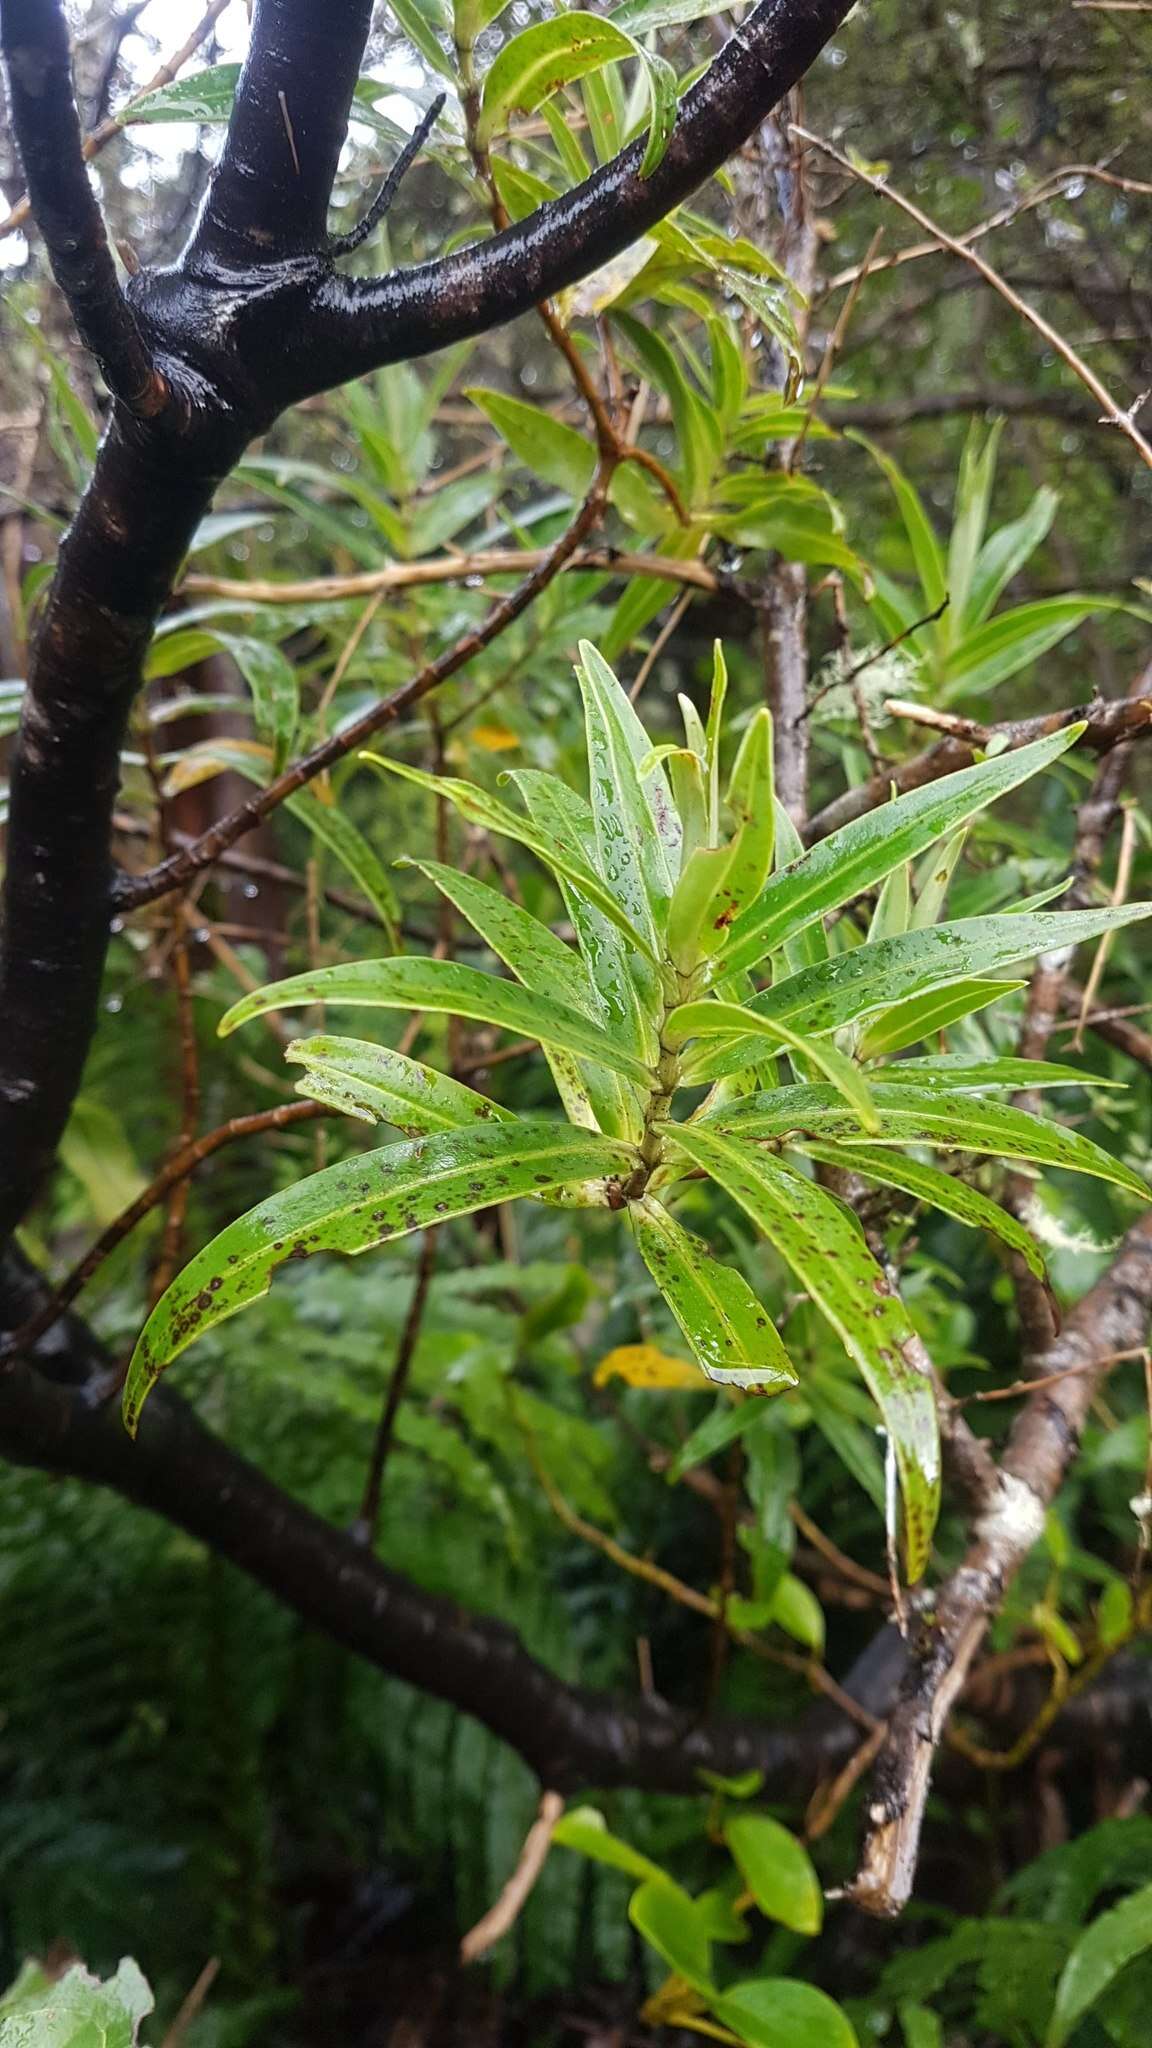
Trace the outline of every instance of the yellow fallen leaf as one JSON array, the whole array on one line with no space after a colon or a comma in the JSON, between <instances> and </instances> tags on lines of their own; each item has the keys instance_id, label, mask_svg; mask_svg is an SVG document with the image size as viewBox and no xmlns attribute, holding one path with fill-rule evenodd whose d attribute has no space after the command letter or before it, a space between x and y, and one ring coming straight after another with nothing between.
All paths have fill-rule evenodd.
<instances>
[{"instance_id":1,"label":"yellow fallen leaf","mask_svg":"<svg viewBox=\"0 0 1152 2048\"><path fill-rule=\"evenodd\" d=\"M698 1366L687 1360L666 1354L651 1344L634 1344L615 1348L598 1363L593 1376L593 1384L601 1386L618 1376L631 1386L646 1388L705 1390L707 1383Z\"/></svg>"},{"instance_id":2,"label":"yellow fallen leaf","mask_svg":"<svg viewBox=\"0 0 1152 2048\"><path fill-rule=\"evenodd\" d=\"M483 724L473 728L471 735L473 742L487 752L498 753L517 749L520 744L518 737L510 728L499 724Z\"/></svg>"}]
</instances>

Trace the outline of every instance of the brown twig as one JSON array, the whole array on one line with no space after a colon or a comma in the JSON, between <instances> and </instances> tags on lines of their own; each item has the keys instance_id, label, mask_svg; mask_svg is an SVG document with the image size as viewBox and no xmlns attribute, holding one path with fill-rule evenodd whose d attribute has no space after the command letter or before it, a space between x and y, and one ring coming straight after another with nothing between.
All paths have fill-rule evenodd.
<instances>
[{"instance_id":1,"label":"brown twig","mask_svg":"<svg viewBox=\"0 0 1152 2048\"><path fill-rule=\"evenodd\" d=\"M238 1117L208 1132L171 1157L139 1196L114 1219L64 1279L44 1306L0 1347L0 1357L26 1352L59 1320L108 1257L152 1210L164 1201L171 1189L194 1173L201 1164L223 1146L244 1139L338 1113L313 1101L290 1101L269 1110Z\"/></svg>"},{"instance_id":2,"label":"brown twig","mask_svg":"<svg viewBox=\"0 0 1152 2048\"><path fill-rule=\"evenodd\" d=\"M547 564L552 551L505 549L450 555L388 565L380 569L350 575L286 581L226 579L197 573L185 577L180 588L185 594L217 597L248 605L334 602L443 583L529 574ZM698 589L708 594L734 594L740 589L736 582L697 558L679 560L661 555L624 552L608 548L578 549L560 566L576 574L595 568L623 578L645 575Z\"/></svg>"},{"instance_id":3,"label":"brown twig","mask_svg":"<svg viewBox=\"0 0 1152 2048\"><path fill-rule=\"evenodd\" d=\"M360 1511L351 1533L355 1541L374 1548L378 1533L384 1472L394 1436L396 1420L407 1386L414 1355L418 1344L430 1286L435 1266L438 1233L435 1227L424 1230L415 1283L389 1380L374 1442Z\"/></svg>"},{"instance_id":4,"label":"brown twig","mask_svg":"<svg viewBox=\"0 0 1152 2048\"><path fill-rule=\"evenodd\" d=\"M546 1790L541 1797L536 1819L525 1840L514 1871L491 1908L462 1939L459 1952L461 1964L468 1964L485 1955L515 1924L539 1878L549 1853L555 1828L564 1811L565 1802L560 1794Z\"/></svg>"}]
</instances>

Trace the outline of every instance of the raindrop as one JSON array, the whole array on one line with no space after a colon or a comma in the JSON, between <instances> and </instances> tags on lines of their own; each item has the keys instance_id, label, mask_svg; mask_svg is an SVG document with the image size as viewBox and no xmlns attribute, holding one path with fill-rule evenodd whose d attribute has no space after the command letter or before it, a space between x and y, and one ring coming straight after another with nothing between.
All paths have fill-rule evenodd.
<instances>
[{"instance_id":1,"label":"raindrop","mask_svg":"<svg viewBox=\"0 0 1152 2048\"><path fill-rule=\"evenodd\" d=\"M243 894L245 898L250 901L257 899L260 893L258 885L253 882L247 882L243 888Z\"/></svg>"},{"instance_id":2,"label":"raindrop","mask_svg":"<svg viewBox=\"0 0 1152 2048\"><path fill-rule=\"evenodd\" d=\"M107 999L105 1007L108 1013L113 1014L117 1014L123 1009L123 999L119 994L114 994Z\"/></svg>"}]
</instances>

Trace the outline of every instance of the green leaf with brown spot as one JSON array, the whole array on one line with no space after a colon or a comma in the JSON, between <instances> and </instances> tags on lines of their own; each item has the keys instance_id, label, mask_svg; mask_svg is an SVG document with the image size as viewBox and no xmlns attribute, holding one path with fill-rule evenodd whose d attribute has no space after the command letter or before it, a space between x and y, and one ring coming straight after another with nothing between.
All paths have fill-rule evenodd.
<instances>
[{"instance_id":1,"label":"green leaf with brown spot","mask_svg":"<svg viewBox=\"0 0 1152 2048\"><path fill-rule=\"evenodd\" d=\"M796 1374L769 1314L740 1273L718 1261L710 1245L688 1233L651 1195L630 1204L630 1214L640 1254L709 1380L742 1388L777 1389L796 1384Z\"/></svg>"},{"instance_id":2,"label":"green leaf with brown spot","mask_svg":"<svg viewBox=\"0 0 1152 2048\"><path fill-rule=\"evenodd\" d=\"M731 1134L700 1125L663 1126L663 1135L690 1163L704 1171L742 1207L791 1268L855 1360L881 1412L894 1451L903 1494L908 1574L915 1581L925 1569L939 1505L940 1459L936 1405L930 1377L921 1369L919 1344L905 1308L871 1254L853 1216L825 1190Z\"/></svg>"},{"instance_id":3,"label":"green leaf with brown spot","mask_svg":"<svg viewBox=\"0 0 1152 2048\"><path fill-rule=\"evenodd\" d=\"M128 1433L135 1435L145 1399L166 1367L192 1342L266 1293L276 1269L287 1261L330 1251L352 1256L423 1227L520 1197L542 1194L569 1183L628 1174L637 1162L632 1148L564 1124L516 1120L404 1142L337 1163L266 1200L221 1232L184 1269L153 1310L138 1341L124 1391L123 1410Z\"/></svg>"}]
</instances>

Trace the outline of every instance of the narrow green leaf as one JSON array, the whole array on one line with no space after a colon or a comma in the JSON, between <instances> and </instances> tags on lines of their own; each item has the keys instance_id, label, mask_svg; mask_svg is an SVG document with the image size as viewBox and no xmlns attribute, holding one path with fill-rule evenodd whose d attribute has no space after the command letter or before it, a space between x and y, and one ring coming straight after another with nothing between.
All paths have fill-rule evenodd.
<instances>
[{"instance_id":1,"label":"narrow green leaf","mask_svg":"<svg viewBox=\"0 0 1152 2048\"><path fill-rule=\"evenodd\" d=\"M1007 1209L956 1177L899 1152L861 1146L852 1148L851 1171L879 1184L897 1188L967 1225L987 1230L1020 1256L1031 1271L1042 1282L1047 1275L1043 1256L1033 1236ZM842 1168L845 1163L843 1153L832 1145L822 1145L805 1138L801 1149L811 1160Z\"/></svg>"},{"instance_id":2,"label":"narrow green leaf","mask_svg":"<svg viewBox=\"0 0 1152 2048\"><path fill-rule=\"evenodd\" d=\"M1006 1056L986 1060L972 1059L962 1054L938 1054L906 1059L885 1067L878 1077L884 1084L980 1091L1005 1091L1062 1086L1077 1086L1090 1089L1120 1087L1126 1084L1064 1064Z\"/></svg>"},{"instance_id":3,"label":"narrow green leaf","mask_svg":"<svg viewBox=\"0 0 1152 2048\"><path fill-rule=\"evenodd\" d=\"M596 449L579 431L553 418L537 404L530 405L506 394L480 387L468 387L464 394L485 414L522 464L559 490L578 501L584 497L596 467Z\"/></svg>"},{"instance_id":4,"label":"narrow green leaf","mask_svg":"<svg viewBox=\"0 0 1152 2048\"><path fill-rule=\"evenodd\" d=\"M764 1814L742 1813L729 1818L724 1829L725 1840L761 1913L798 1933L812 1935L819 1932L823 1922L823 1898L819 1880L806 1849L788 1829Z\"/></svg>"},{"instance_id":5,"label":"narrow green leaf","mask_svg":"<svg viewBox=\"0 0 1152 2048\"><path fill-rule=\"evenodd\" d=\"M1051 649L1097 611L1123 607L1107 597L1071 594L1030 603L1000 614L958 641L952 648L944 665L943 676L950 697L961 690L972 692L988 690L1009 679Z\"/></svg>"},{"instance_id":6,"label":"narrow green leaf","mask_svg":"<svg viewBox=\"0 0 1152 2048\"><path fill-rule=\"evenodd\" d=\"M561 873L558 884L592 983L600 1000L609 1029L623 1037L624 1044L653 1063L659 1055L655 1019L651 1006L643 1000L634 969L636 963L617 924L606 918L596 902ZM588 858L595 859L595 824L587 800L553 776L534 770L513 770L511 776L531 816L533 825L547 840L578 848Z\"/></svg>"},{"instance_id":7,"label":"narrow green leaf","mask_svg":"<svg viewBox=\"0 0 1152 2048\"><path fill-rule=\"evenodd\" d=\"M175 121L209 125L226 122L230 116L240 71L239 63L223 63L176 80L136 99L123 109L120 118L122 125L170 123Z\"/></svg>"},{"instance_id":8,"label":"narrow green leaf","mask_svg":"<svg viewBox=\"0 0 1152 2048\"><path fill-rule=\"evenodd\" d=\"M453 1079L395 1049L370 1042L320 1033L288 1044L284 1059L307 1069L296 1085L297 1092L369 1123L388 1122L410 1137L448 1129L471 1129L478 1121L512 1121L512 1112Z\"/></svg>"},{"instance_id":9,"label":"narrow green leaf","mask_svg":"<svg viewBox=\"0 0 1152 2048\"><path fill-rule=\"evenodd\" d=\"M717 1261L711 1247L684 1230L655 1198L646 1196L630 1204L629 1211L639 1251L707 1377L715 1382L747 1388L779 1388L796 1384L796 1375L771 1318L740 1273Z\"/></svg>"},{"instance_id":10,"label":"narrow green leaf","mask_svg":"<svg viewBox=\"0 0 1152 2048\"><path fill-rule=\"evenodd\" d=\"M840 2006L819 1989L801 1981L782 1978L761 1978L735 1985L711 2003L718 2018L737 2035L746 2048L859 2048L858 2036Z\"/></svg>"},{"instance_id":11,"label":"narrow green leaf","mask_svg":"<svg viewBox=\"0 0 1152 2048\"><path fill-rule=\"evenodd\" d=\"M844 1164L860 1143L883 1147L927 1143L941 1150L977 1153L1081 1172L1122 1188L1141 1199L1147 1199L1150 1184L1139 1174L1079 1132L982 1095L877 1083L872 1092L883 1123L880 1133L862 1141L857 1124L827 1088L785 1090L750 1098L717 1114L717 1125L747 1141L782 1136L795 1130L799 1146L811 1135L844 1148Z\"/></svg>"},{"instance_id":12,"label":"narrow green leaf","mask_svg":"<svg viewBox=\"0 0 1152 2048\"><path fill-rule=\"evenodd\" d=\"M394 888L386 870L366 838L336 805L323 803L309 791L301 791L285 800L285 808L333 853L376 911L390 943L398 943L400 911Z\"/></svg>"},{"instance_id":13,"label":"narrow green leaf","mask_svg":"<svg viewBox=\"0 0 1152 2048\"><path fill-rule=\"evenodd\" d=\"M578 954L513 899L460 870L432 861L415 861L410 864L429 877L456 906L495 953L528 989L581 1011L599 1025L603 1014L585 965ZM589 1064L585 1069L575 1067L568 1054L544 1048L569 1119L614 1131L620 1130L618 1079Z\"/></svg>"},{"instance_id":14,"label":"narrow green leaf","mask_svg":"<svg viewBox=\"0 0 1152 2048\"><path fill-rule=\"evenodd\" d=\"M814 921L874 887L890 873L1063 755L1084 729L1075 726L1014 751L1007 752L908 793L846 825L771 877L756 902L736 921L725 957L725 970L751 967Z\"/></svg>"},{"instance_id":15,"label":"narrow green leaf","mask_svg":"<svg viewBox=\"0 0 1152 2048\"><path fill-rule=\"evenodd\" d=\"M525 846L558 877L568 881L601 910L643 954L654 957L650 938L636 928L613 892L585 860L580 849L558 836L544 836L528 821L479 786L455 778L430 774L394 759L365 752L359 757L383 772L395 774L451 803L468 821Z\"/></svg>"},{"instance_id":16,"label":"narrow green leaf","mask_svg":"<svg viewBox=\"0 0 1152 2048\"><path fill-rule=\"evenodd\" d=\"M299 719L299 683L295 668L275 643L250 637L218 634L219 644L236 664L251 690L256 731L272 747L272 771L278 774L287 761Z\"/></svg>"},{"instance_id":17,"label":"narrow green leaf","mask_svg":"<svg viewBox=\"0 0 1152 2048\"><path fill-rule=\"evenodd\" d=\"M128 1433L135 1435L145 1399L166 1367L192 1342L266 1293L278 1265L323 1251L354 1255L433 1223L522 1196L536 1195L574 1181L630 1171L635 1155L619 1143L562 1124L515 1121L404 1142L333 1165L265 1201L223 1231L188 1264L152 1312L137 1343L124 1392L123 1411Z\"/></svg>"},{"instance_id":18,"label":"narrow green leaf","mask_svg":"<svg viewBox=\"0 0 1152 2048\"><path fill-rule=\"evenodd\" d=\"M746 1402L734 1405L722 1395L711 1413L683 1442L665 1472L666 1482L675 1484L686 1472L707 1461L738 1438L759 1419L763 1412L758 1403Z\"/></svg>"},{"instance_id":19,"label":"narrow green leaf","mask_svg":"<svg viewBox=\"0 0 1152 2048\"><path fill-rule=\"evenodd\" d=\"M754 998L750 1007L767 1020L786 1022L806 1036L830 1031L922 992L954 983L957 979L987 976L1060 947L1072 947L1107 930L1118 929L1152 914L1152 905L1137 904L1069 912L988 916L935 926L859 947L796 973ZM756 1058L747 1041L712 1066L708 1077L738 1071Z\"/></svg>"},{"instance_id":20,"label":"narrow green leaf","mask_svg":"<svg viewBox=\"0 0 1152 2048\"><path fill-rule=\"evenodd\" d=\"M639 60L648 85L651 114L649 141L640 174L647 177L662 157L675 120L676 104L675 77L666 63L643 49L632 36L608 19L580 10L571 11L530 26L503 46L485 77L477 130L478 141L485 145L507 125L513 111L532 112L563 87L622 59Z\"/></svg>"},{"instance_id":21,"label":"narrow green leaf","mask_svg":"<svg viewBox=\"0 0 1152 2048\"><path fill-rule=\"evenodd\" d=\"M962 977L955 982L894 1004L871 1022L858 1038L857 1053L861 1062L891 1056L914 1044L931 1039L952 1024L977 1013L1026 985L1022 980L992 980Z\"/></svg>"},{"instance_id":22,"label":"narrow green leaf","mask_svg":"<svg viewBox=\"0 0 1152 2048\"><path fill-rule=\"evenodd\" d=\"M966 620L976 560L983 544L1003 422L999 420L993 422L981 444L979 426L973 421L966 440L958 476L948 560L948 586L950 601L949 625Z\"/></svg>"},{"instance_id":23,"label":"narrow green leaf","mask_svg":"<svg viewBox=\"0 0 1152 2048\"><path fill-rule=\"evenodd\" d=\"M1046 2038L1046 2048L1063 2048L1076 2027L1128 1963L1152 1947L1152 1884L1146 1885L1097 1918L1078 1939L1058 1981L1055 2005Z\"/></svg>"},{"instance_id":24,"label":"narrow green leaf","mask_svg":"<svg viewBox=\"0 0 1152 2048\"><path fill-rule=\"evenodd\" d=\"M930 1377L921 1369L919 1344L905 1309L872 1256L853 1217L826 1191L735 1137L698 1125L663 1127L665 1139L718 1183L746 1212L791 1267L856 1362L882 1414L895 1453L904 1501L908 1574L915 1581L925 1569L939 1502L940 1457L935 1399Z\"/></svg>"},{"instance_id":25,"label":"narrow green leaf","mask_svg":"<svg viewBox=\"0 0 1152 2048\"><path fill-rule=\"evenodd\" d=\"M672 1011L665 1022L665 1042L674 1046L694 1038L745 1033L763 1037L805 1059L821 1071L855 1111L864 1130L877 1132L879 1122L867 1080L853 1063L828 1042L807 1039L776 1020L764 1022L752 1008L710 998L685 1004ZM690 1063L685 1069L685 1080L691 1086L692 1070Z\"/></svg>"},{"instance_id":26,"label":"narrow green leaf","mask_svg":"<svg viewBox=\"0 0 1152 2048\"><path fill-rule=\"evenodd\" d=\"M912 552L924 599L924 610L935 610L948 595L946 566L941 548L918 492L896 463L879 447L862 434L850 431L847 437L865 448L884 473L895 496Z\"/></svg>"},{"instance_id":27,"label":"narrow green leaf","mask_svg":"<svg viewBox=\"0 0 1152 2048\"><path fill-rule=\"evenodd\" d=\"M580 641L577 675L584 703L592 805L601 873L633 923L652 938L663 929L679 860L681 832L663 770L657 763L641 774L652 744L613 672L590 641Z\"/></svg>"},{"instance_id":28,"label":"narrow green leaf","mask_svg":"<svg viewBox=\"0 0 1152 2048\"><path fill-rule=\"evenodd\" d=\"M998 530L984 543L974 569L966 611L961 624L970 631L988 618L1003 591L1046 537L1052 525L1059 502L1058 493L1044 485L1036 494L1030 506L1020 519Z\"/></svg>"},{"instance_id":29,"label":"narrow green leaf","mask_svg":"<svg viewBox=\"0 0 1152 2048\"><path fill-rule=\"evenodd\" d=\"M473 1018L599 1062L630 1079L649 1086L652 1078L643 1063L613 1040L613 1036L583 1014L514 984L453 961L401 955L376 961L360 961L314 970L246 994L220 1021L220 1036L226 1036L252 1018L278 1009L305 1006L318 1002L411 1011L418 1010Z\"/></svg>"}]
</instances>

